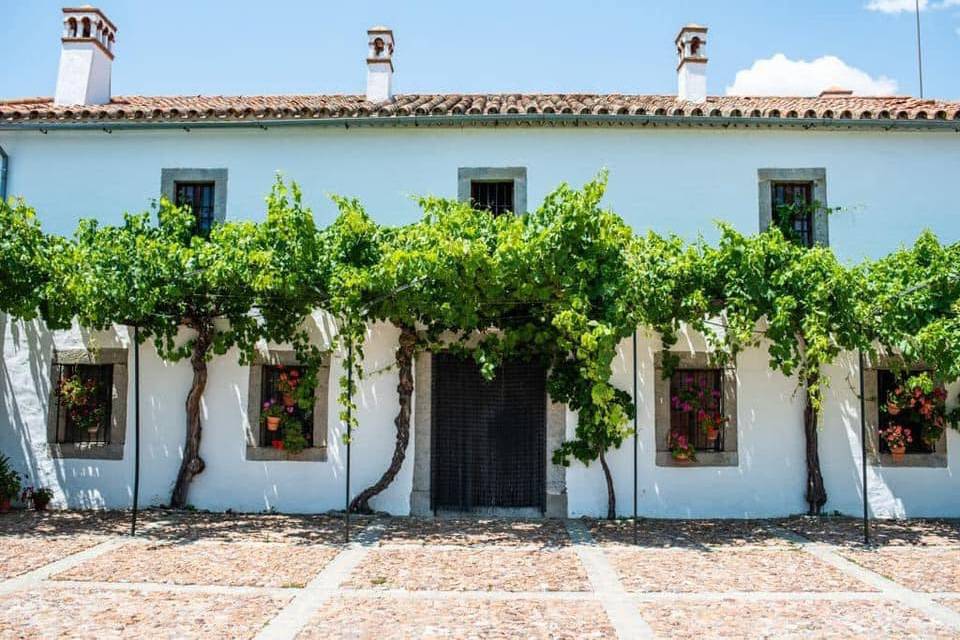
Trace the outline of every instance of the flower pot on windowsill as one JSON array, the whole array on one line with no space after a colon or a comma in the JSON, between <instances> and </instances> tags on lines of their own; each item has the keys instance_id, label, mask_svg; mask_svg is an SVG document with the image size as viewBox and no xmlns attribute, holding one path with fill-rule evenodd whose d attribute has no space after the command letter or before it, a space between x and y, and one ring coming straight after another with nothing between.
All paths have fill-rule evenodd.
<instances>
[{"instance_id":1,"label":"flower pot on windowsill","mask_svg":"<svg viewBox=\"0 0 960 640\"><path fill-rule=\"evenodd\" d=\"M295 406L296 402L295 397L291 394L282 394L282 401L285 407L291 407Z\"/></svg>"},{"instance_id":2,"label":"flower pot on windowsill","mask_svg":"<svg viewBox=\"0 0 960 640\"><path fill-rule=\"evenodd\" d=\"M890 452L892 456L893 461L898 463L903 461L905 457L906 448L903 444L899 446L890 446Z\"/></svg>"},{"instance_id":3,"label":"flower pot on windowsill","mask_svg":"<svg viewBox=\"0 0 960 640\"><path fill-rule=\"evenodd\" d=\"M719 428L708 428L706 431L706 439L709 445L711 446L715 445L720 433Z\"/></svg>"},{"instance_id":4,"label":"flower pot on windowsill","mask_svg":"<svg viewBox=\"0 0 960 640\"><path fill-rule=\"evenodd\" d=\"M887 411L890 415L895 416L901 412L900 407L896 403L892 402L887 402Z\"/></svg>"},{"instance_id":5,"label":"flower pot on windowsill","mask_svg":"<svg viewBox=\"0 0 960 640\"><path fill-rule=\"evenodd\" d=\"M270 416L266 418L266 426L268 431L274 432L278 430L280 426L281 420L280 416Z\"/></svg>"},{"instance_id":6,"label":"flower pot on windowsill","mask_svg":"<svg viewBox=\"0 0 960 640\"><path fill-rule=\"evenodd\" d=\"M90 436L94 436L98 431L99 430L99 426L91 426L93 427L88 427L85 429L86 433Z\"/></svg>"},{"instance_id":7,"label":"flower pot on windowsill","mask_svg":"<svg viewBox=\"0 0 960 640\"><path fill-rule=\"evenodd\" d=\"M283 440L272 440L271 442L271 446L276 449L278 450L282 450L284 449L284 445Z\"/></svg>"},{"instance_id":8,"label":"flower pot on windowsill","mask_svg":"<svg viewBox=\"0 0 960 640\"><path fill-rule=\"evenodd\" d=\"M673 454L672 458L676 463L681 464L689 464L691 461L690 455L686 453L681 453L679 454Z\"/></svg>"}]
</instances>

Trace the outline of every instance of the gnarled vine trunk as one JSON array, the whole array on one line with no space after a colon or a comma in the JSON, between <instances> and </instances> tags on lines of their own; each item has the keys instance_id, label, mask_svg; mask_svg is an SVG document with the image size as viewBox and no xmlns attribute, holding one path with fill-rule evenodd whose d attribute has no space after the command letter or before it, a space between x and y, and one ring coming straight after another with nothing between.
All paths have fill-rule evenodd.
<instances>
[{"instance_id":1,"label":"gnarled vine trunk","mask_svg":"<svg viewBox=\"0 0 960 640\"><path fill-rule=\"evenodd\" d=\"M200 405L207 381L207 355L212 343L212 327L207 323L198 322L193 325L197 332L190 359L193 371L193 381L185 403L186 411L186 436L183 453L183 458L169 504L176 509L186 507L190 483L195 476L203 472L205 464L199 454L202 428L200 413Z\"/></svg>"},{"instance_id":2,"label":"gnarled vine trunk","mask_svg":"<svg viewBox=\"0 0 960 640\"><path fill-rule=\"evenodd\" d=\"M807 483L806 499L809 506L808 515L819 515L823 506L826 502L827 496L821 471L818 450L818 416L811 403L809 395L805 392L804 426L806 449Z\"/></svg>"},{"instance_id":3,"label":"gnarled vine trunk","mask_svg":"<svg viewBox=\"0 0 960 640\"><path fill-rule=\"evenodd\" d=\"M616 518L616 503L615 494L612 476L603 451L601 451L599 455L599 459L605 478L608 496L607 515L607 519L612 520Z\"/></svg>"},{"instance_id":4,"label":"gnarled vine trunk","mask_svg":"<svg viewBox=\"0 0 960 640\"><path fill-rule=\"evenodd\" d=\"M396 352L399 382L398 386L399 412L394 421L396 428L396 441L393 456L389 466L377 482L357 495L350 504L350 511L365 513L371 512L369 501L388 487L393 481L401 469L410 440L410 423L414 382L412 367L417 337L414 328L403 324L398 340L399 346Z\"/></svg>"}]
</instances>

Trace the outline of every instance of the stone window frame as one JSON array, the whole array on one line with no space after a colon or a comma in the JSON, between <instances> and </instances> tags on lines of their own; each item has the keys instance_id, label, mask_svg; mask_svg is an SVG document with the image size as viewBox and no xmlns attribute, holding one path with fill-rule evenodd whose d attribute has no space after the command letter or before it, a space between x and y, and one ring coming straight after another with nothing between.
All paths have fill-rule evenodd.
<instances>
[{"instance_id":1,"label":"stone window frame","mask_svg":"<svg viewBox=\"0 0 960 640\"><path fill-rule=\"evenodd\" d=\"M114 460L122 460L127 426L128 348L103 348L94 350L80 349L54 350L51 365L51 385L47 415L47 446L49 454L52 458L64 458ZM56 392L56 382L59 365L112 365L112 378L110 420L110 443L60 443L58 439L66 420L66 414L62 411L58 413L56 409L60 400Z\"/></svg>"},{"instance_id":2,"label":"stone window frame","mask_svg":"<svg viewBox=\"0 0 960 640\"><path fill-rule=\"evenodd\" d=\"M676 370L693 369L721 369L721 388L724 416L728 419L724 428L723 438L725 450L721 452L697 451L695 461L679 462L673 459L668 444L671 425L670 395L671 377L664 378L664 352L657 352L654 357L655 393L655 407L656 467L739 467L738 439L737 380L736 368L731 366L717 366L709 352L670 351L672 357L679 358Z\"/></svg>"},{"instance_id":3,"label":"stone window frame","mask_svg":"<svg viewBox=\"0 0 960 640\"><path fill-rule=\"evenodd\" d=\"M317 373L317 382L314 392L313 423L313 446L295 454L284 450L279 450L260 442L261 431L260 426L261 402L264 366L300 366L296 353L293 349L271 348L265 351L257 350L249 367L248 396L248 420L246 436L245 459L249 461L326 461L328 454L328 420L330 364L329 356L326 356Z\"/></svg>"},{"instance_id":4,"label":"stone window frame","mask_svg":"<svg viewBox=\"0 0 960 640\"><path fill-rule=\"evenodd\" d=\"M867 359L864 371L864 405L867 436L867 445L868 461L870 465L891 468L903 467L912 468L944 468L948 467L947 434L949 428L945 428L935 446L935 451L931 453L908 452L901 461L895 462L891 453L880 453L879 430L880 409L879 404L879 371L906 367L906 363L896 355L881 355L874 361ZM929 370L929 368L920 363L906 368L913 370Z\"/></svg>"},{"instance_id":5,"label":"stone window frame","mask_svg":"<svg viewBox=\"0 0 960 640\"><path fill-rule=\"evenodd\" d=\"M228 177L228 170L224 168L162 168L161 173L161 194L171 201L175 203L176 184L182 182L209 182L214 184L214 223L223 223L226 219L226 212Z\"/></svg>"},{"instance_id":6,"label":"stone window frame","mask_svg":"<svg viewBox=\"0 0 960 640\"><path fill-rule=\"evenodd\" d=\"M774 183L781 182L804 182L812 184L812 198L820 206L813 214L813 241L816 246L829 246L829 219L826 180L826 168L761 168L757 170L759 197L759 227L761 232L766 231L771 225L773 220L772 189Z\"/></svg>"},{"instance_id":7,"label":"stone window frame","mask_svg":"<svg viewBox=\"0 0 960 640\"><path fill-rule=\"evenodd\" d=\"M478 181L496 182L511 180L514 185L514 215L520 215L527 212L527 167L459 167L458 172L458 200L462 202L469 202L471 198L471 186L473 182Z\"/></svg>"}]
</instances>

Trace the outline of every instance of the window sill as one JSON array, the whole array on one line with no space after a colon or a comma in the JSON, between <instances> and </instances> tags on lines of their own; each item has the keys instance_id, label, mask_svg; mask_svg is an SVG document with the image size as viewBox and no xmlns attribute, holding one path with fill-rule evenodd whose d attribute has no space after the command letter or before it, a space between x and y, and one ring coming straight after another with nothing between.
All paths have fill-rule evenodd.
<instances>
[{"instance_id":1,"label":"window sill","mask_svg":"<svg viewBox=\"0 0 960 640\"><path fill-rule=\"evenodd\" d=\"M112 443L108 444L96 443L48 443L48 452L51 457L61 459L86 459L123 460L123 443Z\"/></svg>"},{"instance_id":2,"label":"window sill","mask_svg":"<svg viewBox=\"0 0 960 640\"><path fill-rule=\"evenodd\" d=\"M276 449L272 447L264 447L246 446L246 461L280 461L303 462L323 462L327 460L327 451L326 447L316 447L304 449L302 452L295 454L282 450Z\"/></svg>"},{"instance_id":3,"label":"window sill","mask_svg":"<svg viewBox=\"0 0 960 640\"><path fill-rule=\"evenodd\" d=\"M902 460L894 461L893 456L887 453L880 453L879 465L875 455L871 455L870 464L873 466L877 466L889 468L896 468L900 467L909 468L946 468L948 464L946 452L939 452L932 453L907 453Z\"/></svg>"},{"instance_id":4,"label":"window sill","mask_svg":"<svg viewBox=\"0 0 960 640\"><path fill-rule=\"evenodd\" d=\"M698 452L696 461L686 461L682 462L674 459L669 451L661 451L656 453L656 466L661 467L675 467L679 468L690 467L735 467L739 466L738 452Z\"/></svg>"}]
</instances>

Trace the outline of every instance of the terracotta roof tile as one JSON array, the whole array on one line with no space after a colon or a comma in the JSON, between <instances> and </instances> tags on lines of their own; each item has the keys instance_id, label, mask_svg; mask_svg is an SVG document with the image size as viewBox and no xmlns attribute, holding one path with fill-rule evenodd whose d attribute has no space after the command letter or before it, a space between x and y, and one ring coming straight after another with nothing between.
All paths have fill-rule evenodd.
<instances>
[{"instance_id":1,"label":"terracotta roof tile","mask_svg":"<svg viewBox=\"0 0 960 640\"><path fill-rule=\"evenodd\" d=\"M182 122L288 119L314 119L367 117L380 118L513 114L634 115L655 115L682 118L693 117L796 118L872 120L960 120L960 102L902 97L865 97L828 94L820 97L711 97L703 104L681 102L671 95L567 94L406 94L384 103L372 103L357 95L194 96L117 96L107 105L54 106L51 98L25 98L0 101L0 124L35 122L52 123L114 121L149 122L163 121Z\"/></svg>"}]
</instances>

